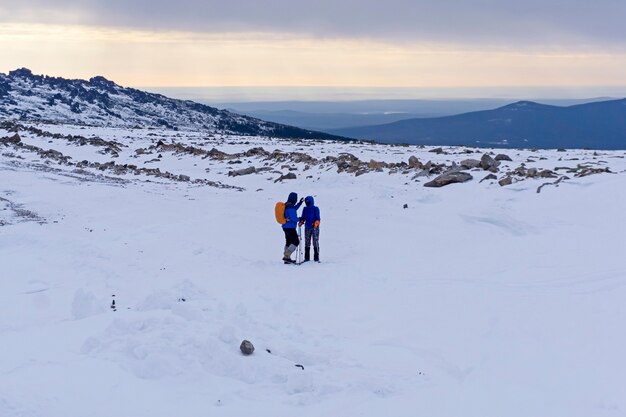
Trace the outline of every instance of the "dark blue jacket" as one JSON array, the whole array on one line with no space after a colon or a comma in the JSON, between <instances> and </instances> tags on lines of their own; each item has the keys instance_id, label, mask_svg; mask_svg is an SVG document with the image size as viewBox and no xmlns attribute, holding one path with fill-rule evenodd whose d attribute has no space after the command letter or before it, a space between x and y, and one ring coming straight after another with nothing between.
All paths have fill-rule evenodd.
<instances>
[{"instance_id":1,"label":"dark blue jacket","mask_svg":"<svg viewBox=\"0 0 626 417\"><path fill-rule=\"evenodd\" d=\"M303 210L302 215L299 220L305 220L305 229L313 229L315 221L321 221L320 212L319 208L314 205L314 198L311 196L307 196L304 201L306 205Z\"/></svg>"},{"instance_id":2,"label":"dark blue jacket","mask_svg":"<svg viewBox=\"0 0 626 417\"><path fill-rule=\"evenodd\" d=\"M285 204L285 212L284 214L287 221L281 228L288 229L294 229L297 227L298 219L299 221L297 211L300 207L302 203L297 203L298 197L296 193L293 192L289 194L287 202Z\"/></svg>"}]
</instances>

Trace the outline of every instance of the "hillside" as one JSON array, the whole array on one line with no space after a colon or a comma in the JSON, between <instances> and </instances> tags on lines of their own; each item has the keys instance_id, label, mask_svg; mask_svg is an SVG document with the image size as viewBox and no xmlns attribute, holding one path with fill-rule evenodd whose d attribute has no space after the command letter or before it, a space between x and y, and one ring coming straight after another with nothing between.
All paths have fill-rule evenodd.
<instances>
[{"instance_id":1,"label":"hillside","mask_svg":"<svg viewBox=\"0 0 626 417\"><path fill-rule=\"evenodd\" d=\"M515 103L492 110L473 112L447 117L411 119L383 125L332 130L332 133L349 137L374 140L385 143L401 143L435 145L450 145L489 146L513 148L578 148L601 149L626 149L626 99L581 104L565 107L546 105L524 101Z\"/></svg>"},{"instance_id":2,"label":"hillside","mask_svg":"<svg viewBox=\"0 0 626 417\"><path fill-rule=\"evenodd\" d=\"M58 77L35 75L28 69L23 68L0 75L0 120L14 120L105 127L134 128L157 128L198 130L206 133L225 134L262 135L289 138L337 138L331 135L260 120L190 101L177 100L131 88L124 88L101 76L94 77L89 80L70 80Z\"/></svg>"}]
</instances>

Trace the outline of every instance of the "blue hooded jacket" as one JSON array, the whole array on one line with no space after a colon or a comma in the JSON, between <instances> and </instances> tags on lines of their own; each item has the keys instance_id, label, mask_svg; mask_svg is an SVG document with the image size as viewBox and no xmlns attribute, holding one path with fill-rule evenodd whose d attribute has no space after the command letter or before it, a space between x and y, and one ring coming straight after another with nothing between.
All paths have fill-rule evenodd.
<instances>
[{"instance_id":1,"label":"blue hooded jacket","mask_svg":"<svg viewBox=\"0 0 626 417\"><path fill-rule=\"evenodd\" d=\"M302 215L300 219L305 221L305 229L309 230L314 228L315 221L321 221L320 212L319 208L314 205L314 198L311 196L307 196L304 201L306 205L303 210Z\"/></svg>"},{"instance_id":2,"label":"blue hooded jacket","mask_svg":"<svg viewBox=\"0 0 626 417\"><path fill-rule=\"evenodd\" d=\"M297 203L298 198L297 193L293 192L289 194L287 202L285 204L285 212L284 214L287 221L286 223L282 225L282 228L287 229L296 229L298 221L298 216L297 211L300 207L302 203Z\"/></svg>"}]
</instances>

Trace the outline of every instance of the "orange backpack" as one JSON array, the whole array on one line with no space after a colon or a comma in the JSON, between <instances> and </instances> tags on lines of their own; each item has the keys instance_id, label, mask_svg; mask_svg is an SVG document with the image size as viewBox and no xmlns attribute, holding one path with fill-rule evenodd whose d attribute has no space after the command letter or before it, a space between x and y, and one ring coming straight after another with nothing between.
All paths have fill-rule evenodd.
<instances>
[{"instance_id":1,"label":"orange backpack","mask_svg":"<svg viewBox=\"0 0 626 417\"><path fill-rule=\"evenodd\" d=\"M285 203L283 202L277 202L275 206L275 214L276 220L279 224L283 225L288 222L284 215L285 211Z\"/></svg>"}]
</instances>

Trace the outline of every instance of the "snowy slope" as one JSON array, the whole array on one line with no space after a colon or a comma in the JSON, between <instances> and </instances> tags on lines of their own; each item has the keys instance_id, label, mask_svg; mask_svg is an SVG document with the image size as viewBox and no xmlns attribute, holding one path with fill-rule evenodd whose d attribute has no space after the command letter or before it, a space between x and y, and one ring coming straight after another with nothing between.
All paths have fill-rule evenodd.
<instances>
[{"instance_id":1,"label":"snowy slope","mask_svg":"<svg viewBox=\"0 0 626 417\"><path fill-rule=\"evenodd\" d=\"M444 171L468 158L480 159L485 150L446 147L436 154L433 149L356 143L287 140L185 131L5 123L0 129L0 339L0 416L64 417L79 416L258 416L562 416L567 417L616 416L626 414L625 356L626 274L623 258L626 164L624 152L510 150L495 174L496 180L479 181L489 173L480 168L466 170L474 179L438 189L422 186L437 175L422 168ZM321 209L321 264L282 265L283 234L273 218L273 206L291 191L314 196ZM556 179L509 174L523 164L525 169L552 170ZM252 341L257 351L247 358L238 351L243 338ZM257 173L237 176L232 172L252 165ZM411 155L421 161L421 168L407 166ZM497 181L510 176L513 184L501 187ZM297 179L275 181L291 171Z\"/></svg>"},{"instance_id":2,"label":"snowy slope","mask_svg":"<svg viewBox=\"0 0 626 417\"><path fill-rule=\"evenodd\" d=\"M190 101L177 100L131 88L124 88L101 76L94 77L89 80L70 80L58 77L35 75L28 69L24 68L0 75L0 118L5 119L29 121L46 121L54 123L129 128L144 127L195 130L211 133L223 133L272 136L294 138L331 138L331 135L263 121Z\"/></svg>"}]
</instances>

